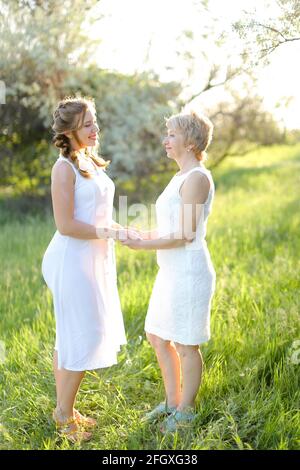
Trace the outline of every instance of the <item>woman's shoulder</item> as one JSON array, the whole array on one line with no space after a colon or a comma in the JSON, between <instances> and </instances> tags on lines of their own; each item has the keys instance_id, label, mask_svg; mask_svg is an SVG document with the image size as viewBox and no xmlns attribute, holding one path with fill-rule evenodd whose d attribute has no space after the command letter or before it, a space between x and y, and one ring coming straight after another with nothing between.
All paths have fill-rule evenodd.
<instances>
[{"instance_id":1,"label":"woman's shoulder","mask_svg":"<svg viewBox=\"0 0 300 470\"><path fill-rule=\"evenodd\" d=\"M192 181L210 180L211 179L211 175L210 171L203 166L198 166L193 168L184 174L180 175L182 177L181 179L185 184L189 184Z\"/></svg>"},{"instance_id":2,"label":"woman's shoulder","mask_svg":"<svg viewBox=\"0 0 300 470\"><path fill-rule=\"evenodd\" d=\"M202 166L198 166L200 167L196 167L186 174L186 176L181 183L179 192L183 195L182 191L191 194L193 193L196 194L200 193L205 195L204 200L208 200L207 199L208 194L214 190L214 183L210 171Z\"/></svg>"},{"instance_id":3,"label":"woman's shoulder","mask_svg":"<svg viewBox=\"0 0 300 470\"><path fill-rule=\"evenodd\" d=\"M213 178L210 170L208 169L203 165L200 166L195 168L189 173L188 178L190 179L194 178L195 179L207 179L211 182L213 182Z\"/></svg>"},{"instance_id":4,"label":"woman's shoulder","mask_svg":"<svg viewBox=\"0 0 300 470\"><path fill-rule=\"evenodd\" d=\"M53 165L52 170L51 177L54 178L61 178L65 179L66 178L70 179L71 177L74 181L76 175L76 171L74 165L66 158L60 155L57 159Z\"/></svg>"}]
</instances>

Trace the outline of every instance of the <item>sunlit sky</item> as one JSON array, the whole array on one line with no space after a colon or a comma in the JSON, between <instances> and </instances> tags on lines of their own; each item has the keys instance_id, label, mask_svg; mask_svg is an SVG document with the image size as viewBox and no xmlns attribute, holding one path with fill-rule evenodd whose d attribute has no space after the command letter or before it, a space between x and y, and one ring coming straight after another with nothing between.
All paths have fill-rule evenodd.
<instances>
[{"instance_id":1,"label":"sunlit sky","mask_svg":"<svg viewBox=\"0 0 300 470\"><path fill-rule=\"evenodd\" d=\"M188 30L194 33L194 45L186 43L197 56L197 51L202 49L201 35L213 17L215 21L215 34L207 39L207 53L216 62L224 66L224 60L235 61L238 57L240 43L231 31L231 24L240 18L243 10L256 10L257 17L261 18L276 15L275 0L214 0L209 1L209 12L205 12L201 6L201 2L196 0L101 0L96 11L106 15L94 27L90 34L94 37L100 37L102 41L94 56L99 66L124 73L140 72L151 69L157 73L162 81L175 80L182 82L187 68L176 54L176 50L184 46L182 39L182 32ZM267 66L257 68L258 84L257 92L264 97L265 105L283 123L289 128L300 128L300 119L297 114L300 107L300 69L298 65L300 54L300 40L280 46L270 57L272 62ZM230 38L224 54L216 48L215 41L223 31L229 31ZM203 66L200 56L195 80L189 84L191 92L198 90ZM220 98L222 90L209 91L211 100ZM201 106L207 99L204 93L197 102ZM287 97L292 97L288 109L284 104Z\"/></svg>"}]
</instances>

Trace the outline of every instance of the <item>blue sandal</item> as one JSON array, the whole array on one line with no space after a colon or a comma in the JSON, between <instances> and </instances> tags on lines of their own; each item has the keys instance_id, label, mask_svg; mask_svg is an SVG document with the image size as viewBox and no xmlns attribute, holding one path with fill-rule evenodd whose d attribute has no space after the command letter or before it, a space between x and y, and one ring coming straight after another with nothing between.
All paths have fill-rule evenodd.
<instances>
[{"instance_id":1,"label":"blue sandal","mask_svg":"<svg viewBox=\"0 0 300 470\"><path fill-rule=\"evenodd\" d=\"M162 433L175 432L178 430L190 428L192 424L196 417L196 415L192 408L191 408L184 411L180 411L176 410L168 417L164 421L160 429Z\"/></svg>"},{"instance_id":2,"label":"blue sandal","mask_svg":"<svg viewBox=\"0 0 300 470\"><path fill-rule=\"evenodd\" d=\"M176 412L176 407L169 407L166 402L162 402L153 409L142 418L142 422L149 422L147 423L153 422L164 416L169 415L171 415L175 410Z\"/></svg>"}]
</instances>

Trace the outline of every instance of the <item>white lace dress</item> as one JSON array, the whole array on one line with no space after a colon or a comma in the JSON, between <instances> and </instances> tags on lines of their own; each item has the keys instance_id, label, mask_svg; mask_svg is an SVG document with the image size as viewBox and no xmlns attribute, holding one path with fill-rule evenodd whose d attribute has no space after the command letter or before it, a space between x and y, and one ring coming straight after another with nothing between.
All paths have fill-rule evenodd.
<instances>
[{"instance_id":1,"label":"white lace dress","mask_svg":"<svg viewBox=\"0 0 300 470\"><path fill-rule=\"evenodd\" d=\"M205 238L206 234L207 219L212 207L215 189L210 171L201 165L181 175L175 175L171 180L156 202L156 209L157 225L160 236L179 230L179 218L182 201L179 191L187 176L195 171L199 171L206 175L210 183L209 193L202 212L203 216L198 224L194 241L181 247L157 251L157 261L159 269L154 285L145 322L145 330L163 339L186 345L198 345L210 340L210 317L211 303L215 288L216 273L213 267Z\"/></svg>"},{"instance_id":2,"label":"white lace dress","mask_svg":"<svg viewBox=\"0 0 300 470\"><path fill-rule=\"evenodd\" d=\"M82 371L107 367L117 363L117 354L121 345L126 343L123 320L117 286L116 266L113 240L85 240L62 235L57 230L44 255L42 265L42 271L45 281L52 292L56 323L56 341L55 348L58 353L58 367L76 371ZM113 201L115 188L113 182L101 168L95 169L92 178L83 178L71 162L60 156L58 160L68 162L71 166L76 176L74 199L74 219L96 226L107 226L112 223Z\"/></svg>"}]
</instances>

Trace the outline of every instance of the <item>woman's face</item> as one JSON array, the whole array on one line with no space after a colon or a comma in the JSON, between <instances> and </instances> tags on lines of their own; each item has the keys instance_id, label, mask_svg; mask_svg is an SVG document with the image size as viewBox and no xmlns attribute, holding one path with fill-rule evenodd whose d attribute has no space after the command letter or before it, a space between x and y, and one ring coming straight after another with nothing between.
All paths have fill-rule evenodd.
<instances>
[{"instance_id":1,"label":"woman's face","mask_svg":"<svg viewBox=\"0 0 300 470\"><path fill-rule=\"evenodd\" d=\"M71 134L72 142L72 147L76 150L95 146L97 141L97 135L99 131L99 128L97 124L96 115L94 110L88 109L86 112L82 127L76 131L77 139L78 137L79 143L73 133Z\"/></svg>"},{"instance_id":2,"label":"woman's face","mask_svg":"<svg viewBox=\"0 0 300 470\"><path fill-rule=\"evenodd\" d=\"M167 157L172 159L176 159L182 155L185 151L184 139L182 133L178 130L174 128L166 128L168 129L167 136L163 139L163 144L167 153Z\"/></svg>"}]
</instances>

